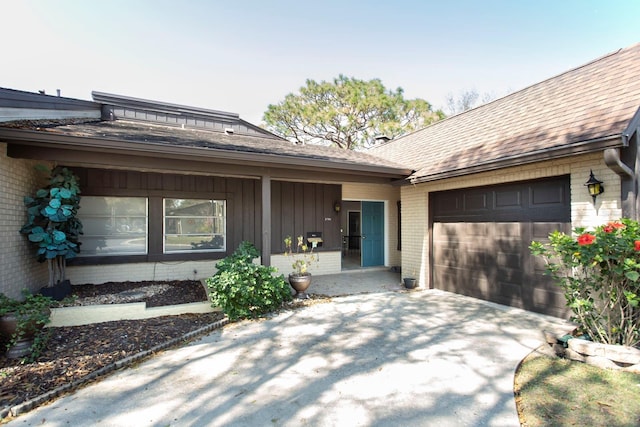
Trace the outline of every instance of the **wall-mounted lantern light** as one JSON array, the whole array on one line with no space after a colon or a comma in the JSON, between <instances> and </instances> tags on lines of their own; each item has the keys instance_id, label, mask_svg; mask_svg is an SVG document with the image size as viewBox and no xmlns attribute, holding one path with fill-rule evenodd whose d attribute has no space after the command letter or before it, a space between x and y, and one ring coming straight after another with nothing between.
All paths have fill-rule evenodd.
<instances>
[{"instance_id":1,"label":"wall-mounted lantern light","mask_svg":"<svg viewBox=\"0 0 640 427\"><path fill-rule=\"evenodd\" d=\"M335 212L338 213L341 211L341 205L339 201L337 201L336 203L335 201L334 208Z\"/></svg>"},{"instance_id":2,"label":"wall-mounted lantern light","mask_svg":"<svg viewBox=\"0 0 640 427\"><path fill-rule=\"evenodd\" d=\"M594 175L591 169L589 179L584 185L588 187L589 194L591 195L595 205L596 197L604 192L603 182L597 179Z\"/></svg>"}]
</instances>

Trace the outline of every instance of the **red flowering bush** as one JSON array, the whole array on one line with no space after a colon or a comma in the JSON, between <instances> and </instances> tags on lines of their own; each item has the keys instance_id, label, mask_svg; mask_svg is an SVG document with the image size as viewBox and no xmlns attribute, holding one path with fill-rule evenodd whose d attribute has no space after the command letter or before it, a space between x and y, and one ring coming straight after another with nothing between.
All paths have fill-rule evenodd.
<instances>
[{"instance_id":1,"label":"red flowering bush","mask_svg":"<svg viewBox=\"0 0 640 427\"><path fill-rule=\"evenodd\" d=\"M548 272L564 290L567 303L573 312L572 320L578 323L591 338L596 342L634 346L640 346L640 227L637 221L622 219L597 227L588 233L585 228L574 228L574 237L557 231L550 234L548 243L532 242L530 248L533 254L544 258L547 264Z\"/></svg>"},{"instance_id":2,"label":"red flowering bush","mask_svg":"<svg viewBox=\"0 0 640 427\"><path fill-rule=\"evenodd\" d=\"M577 243L582 246L587 245L589 245L593 243L596 237L592 234L586 233L584 233L577 237Z\"/></svg>"}]
</instances>

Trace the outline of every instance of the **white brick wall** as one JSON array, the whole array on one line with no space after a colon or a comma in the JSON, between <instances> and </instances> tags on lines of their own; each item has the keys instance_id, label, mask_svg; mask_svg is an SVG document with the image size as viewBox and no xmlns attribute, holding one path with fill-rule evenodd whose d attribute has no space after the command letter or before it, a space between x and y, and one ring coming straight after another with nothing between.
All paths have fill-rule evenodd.
<instances>
[{"instance_id":1,"label":"white brick wall","mask_svg":"<svg viewBox=\"0 0 640 427\"><path fill-rule=\"evenodd\" d=\"M35 257L35 251L29 244L27 238L18 232L26 220L26 212L23 202L23 198L28 195L33 195L36 189L46 184L46 178L34 170L36 162L18 159L8 158L6 154L7 144L0 142L0 192L2 199L0 206L0 292L14 298L19 297L22 289L26 288L32 291L36 291L48 283L48 274L46 264L36 262Z\"/></svg>"},{"instance_id":2,"label":"white brick wall","mask_svg":"<svg viewBox=\"0 0 640 427\"><path fill-rule=\"evenodd\" d=\"M413 277L418 279L418 286L424 286L428 272L428 247L429 242L428 233L428 194L424 186L404 186L401 191L402 199L402 258L401 263L402 277ZM421 262L425 259L427 262Z\"/></svg>"},{"instance_id":3,"label":"white brick wall","mask_svg":"<svg viewBox=\"0 0 640 427\"><path fill-rule=\"evenodd\" d=\"M402 266L403 276L416 274L419 281L419 286L424 286L429 283L429 260L428 199L430 192L535 179L569 174L571 190L571 219L573 227L582 226L587 227L602 224L614 219L619 219L622 213L620 195L620 177L605 165L602 153L594 153L585 155L510 168L463 177L453 178L436 182L402 187L401 191L402 203ZM590 170L593 170L595 176L604 182L605 192L597 198L595 207L584 184L588 180Z\"/></svg>"},{"instance_id":4,"label":"white brick wall","mask_svg":"<svg viewBox=\"0 0 640 427\"><path fill-rule=\"evenodd\" d=\"M67 276L74 285L94 283L92 284L100 284L111 281L175 280L199 280L213 276L216 271L216 261L187 261L183 262L170 262L140 263L92 266L71 266L67 268ZM341 254L338 250L332 252L319 252L319 262L313 264L309 271L315 275L335 274L341 271ZM278 274L288 275L292 270L292 258L277 254L271 256L271 264L278 269Z\"/></svg>"},{"instance_id":5,"label":"white brick wall","mask_svg":"<svg viewBox=\"0 0 640 427\"><path fill-rule=\"evenodd\" d=\"M320 252L316 254L319 256L318 262L314 262L309 269L309 272L313 275L323 275L340 273L341 269L341 251L332 251L330 252ZM293 271L292 267L293 259L282 254L275 254L271 256L271 266L278 268L278 274L284 274L286 276Z\"/></svg>"},{"instance_id":6,"label":"white brick wall","mask_svg":"<svg viewBox=\"0 0 640 427\"><path fill-rule=\"evenodd\" d=\"M572 223L573 227L593 227L621 217L622 213L621 198L621 180L619 176L605 165L601 153L577 158L571 164ZM603 184L605 192L597 197L595 205L584 184L589 178L590 169Z\"/></svg>"},{"instance_id":7,"label":"white brick wall","mask_svg":"<svg viewBox=\"0 0 640 427\"><path fill-rule=\"evenodd\" d=\"M109 265L89 266L76 266L67 268L67 276L73 285L86 284L100 284L111 281L134 281L157 280L198 280L210 277L214 275L216 271L216 261L186 261L184 262L172 262L138 263Z\"/></svg>"}]
</instances>

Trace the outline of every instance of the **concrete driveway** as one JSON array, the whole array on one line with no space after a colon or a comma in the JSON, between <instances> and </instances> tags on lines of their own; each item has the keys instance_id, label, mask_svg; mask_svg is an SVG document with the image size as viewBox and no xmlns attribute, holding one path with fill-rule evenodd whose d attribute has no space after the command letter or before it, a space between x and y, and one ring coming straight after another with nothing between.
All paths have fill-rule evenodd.
<instances>
[{"instance_id":1,"label":"concrete driveway","mask_svg":"<svg viewBox=\"0 0 640 427\"><path fill-rule=\"evenodd\" d=\"M514 370L521 359L542 343L541 330L566 331L571 327L561 320L435 290L400 292L386 290L376 293L353 295L257 321L245 321L229 325L183 348L167 351L141 364L126 369L15 419L8 425L99 426L519 426L513 395Z\"/></svg>"}]
</instances>

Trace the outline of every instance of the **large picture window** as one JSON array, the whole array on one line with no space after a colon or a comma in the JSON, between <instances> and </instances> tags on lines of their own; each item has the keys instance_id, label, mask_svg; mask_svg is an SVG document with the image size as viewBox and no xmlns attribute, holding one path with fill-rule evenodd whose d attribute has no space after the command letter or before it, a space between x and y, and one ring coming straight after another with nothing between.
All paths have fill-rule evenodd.
<instances>
[{"instance_id":1,"label":"large picture window","mask_svg":"<svg viewBox=\"0 0 640 427\"><path fill-rule=\"evenodd\" d=\"M83 225L83 233L80 237L81 247L80 256L130 255L147 253L148 221L148 214L147 199L139 197L112 197L82 196L78 217Z\"/></svg>"},{"instance_id":2,"label":"large picture window","mask_svg":"<svg viewBox=\"0 0 640 427\"><path fill-rule=\"evenodd\" d=\"M222 252L226 250L226 204L224 200L180 199L167 199L164 202L164 253L207 251L215 251Z\"/></svg>"}]
</instances>

